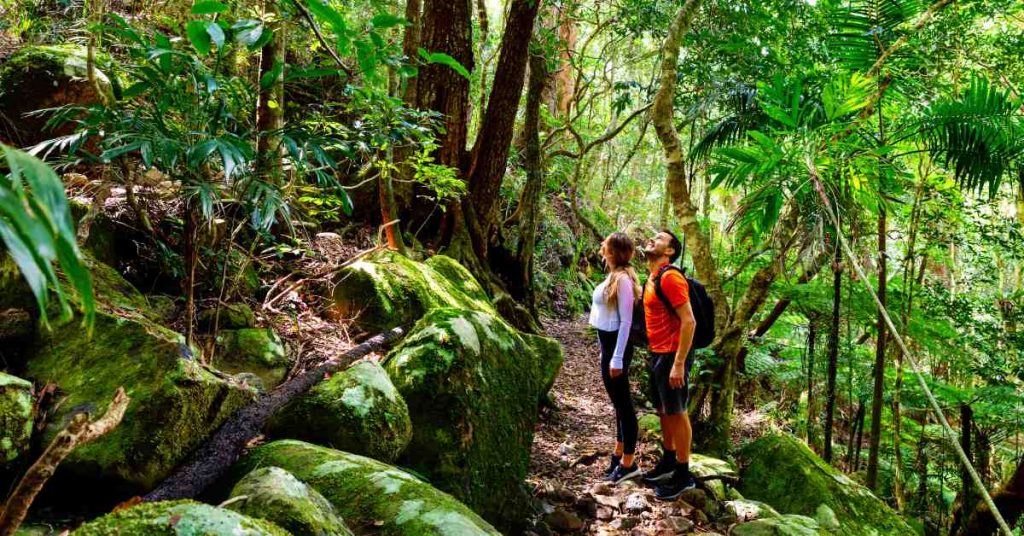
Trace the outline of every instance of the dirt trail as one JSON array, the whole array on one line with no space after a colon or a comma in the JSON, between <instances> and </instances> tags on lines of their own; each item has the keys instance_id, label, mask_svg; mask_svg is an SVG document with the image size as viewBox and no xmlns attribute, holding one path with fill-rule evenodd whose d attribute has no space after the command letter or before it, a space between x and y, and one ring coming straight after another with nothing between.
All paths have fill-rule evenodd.
<instances>
[{"instance_id":1,"label":"dirt trail","mask_svg":"<svg viewBox=\"0 0 1024 536\"><path fill-rule=\"evenodd\" d=\"M552 391L558 409L545 409L535 435L528 483L547 511L536 532L599 534L667 535L688 533L714 534L701 528L702 514L684 500L664 504L654 498L653 491L637 483L626 482L613 489L601 483L601 473L607 467L609 453L614 446L612 407L602 385L599 367L599 350L595 335L588 332L585 318L574 320L551 320L544 322L547 334L562 343L566 361ZM660 449L654 438L642 439L638 451L641 468L652 467ZM634 379L634 392L638 389Z\"/></svg>"}]
</instances>

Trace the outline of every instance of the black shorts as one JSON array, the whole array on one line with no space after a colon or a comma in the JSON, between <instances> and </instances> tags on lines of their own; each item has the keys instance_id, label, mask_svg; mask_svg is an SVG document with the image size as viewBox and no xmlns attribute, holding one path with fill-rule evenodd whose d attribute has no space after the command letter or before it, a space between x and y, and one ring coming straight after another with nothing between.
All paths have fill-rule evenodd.
<instances>
[{"instance_id":1,"label":"black shorts","mask_svg":"<svg viewBox=\"0 0 1024 536\"><path fill-rule=\"evenodd\" d=\"M657 353L651 352L648 364L650 373L652 402L659 415L673 415L687 412L689 393L690 373L694 360L692 351L687 357L684 367L684 386L680 388L672 388L669 380L676 353Z\"/></svg>"}]
</instances>

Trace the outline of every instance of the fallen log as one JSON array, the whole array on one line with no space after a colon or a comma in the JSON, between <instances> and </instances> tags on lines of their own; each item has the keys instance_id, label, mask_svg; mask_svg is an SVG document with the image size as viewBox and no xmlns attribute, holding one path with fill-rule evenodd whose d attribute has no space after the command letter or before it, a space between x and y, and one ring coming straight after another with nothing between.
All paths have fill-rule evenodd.
<instances>
[{"instance_id":1,"label":"fallen log","mask_svg":"<svg viewBox=\"0 0 1024 536\"><path fill-rule=\"evenodd\" d=\"M196 496L222 476L237 459L248 443L259 435L272 415L297 396L306 392L330 374L339 371L344 364L381 349L404 335L404 330L399 327L377 335L340 355L332 358L321 365L287 381L269 393L262 395L254 402L236 412L207 442L194 451L187 462L177 468L175 472L141 500L145 502L191 498Z\"/></svg>"}]
</instances>

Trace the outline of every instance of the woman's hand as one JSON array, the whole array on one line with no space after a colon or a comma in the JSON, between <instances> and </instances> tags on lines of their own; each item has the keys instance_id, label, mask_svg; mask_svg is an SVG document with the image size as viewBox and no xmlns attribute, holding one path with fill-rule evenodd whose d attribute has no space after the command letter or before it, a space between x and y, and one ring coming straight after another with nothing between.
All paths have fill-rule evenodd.
<instances>
[{"instance_id":1,"label":"woman's hand","mask_svg":"<svg viewBox=\"0 0 1024 536\"><path fill-rule=\"evenodd\" d=\"M619 368L610 368L609 370L609 374L612 379L617 378L623 374L623 369Z\"/></svg>"}]
</instances>

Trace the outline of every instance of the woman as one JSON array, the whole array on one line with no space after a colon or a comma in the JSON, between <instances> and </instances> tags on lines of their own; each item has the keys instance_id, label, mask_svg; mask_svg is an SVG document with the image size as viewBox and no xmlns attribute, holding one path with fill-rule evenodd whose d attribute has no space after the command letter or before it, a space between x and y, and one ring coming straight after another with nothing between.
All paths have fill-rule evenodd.
<instances>
[{"instance_id":1,"label":"woman","mask_svg":"<svg viewBox=\"0 0 1024 536\"><path fill-rule=\"evenodd\" d=\"M616 419L616 447L609 466L605 472L606 480L615 484L640 476L640 471L634 459L638 433L638 424L630 392L629 369L633 354L633 346L628 342L636 297L640 296L641 288L635 271L630 264L635 254L634 242L624 233L617 232L610 235L602 242L601 253L608 270L608 276L594 291L590 320L590 324L597 328L601 350L601 370L603 382L614 408Z\"/></svg>"}]
</instances>

